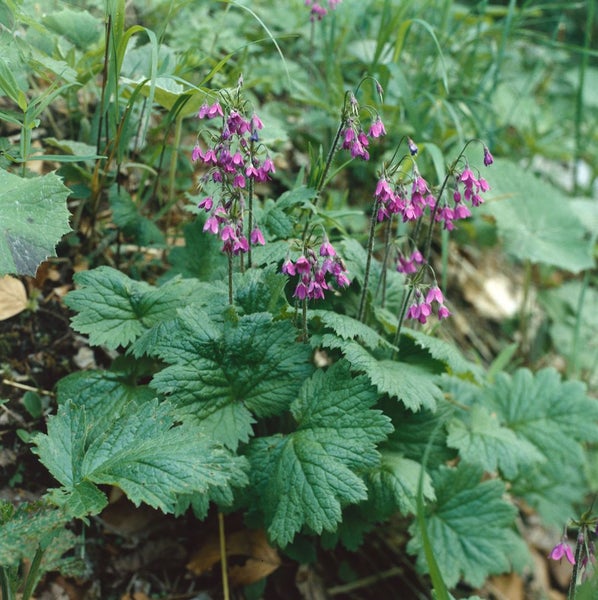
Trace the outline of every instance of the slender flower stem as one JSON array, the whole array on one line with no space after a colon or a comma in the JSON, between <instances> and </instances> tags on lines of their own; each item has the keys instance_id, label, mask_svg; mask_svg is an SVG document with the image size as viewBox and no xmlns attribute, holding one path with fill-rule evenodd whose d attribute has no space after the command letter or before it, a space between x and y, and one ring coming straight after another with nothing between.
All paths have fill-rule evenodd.
<instances>
[{"instance_id":1,"label":"slender flower stem","mask_svg":"<svg viewBox=\"0 0 598 600\"><path fill-rule=\"evenodd\" d=\"M426 262L429 262L433 229L435 224L435 218L445 189L453 170L462 154L461 153L452 166L445 178L438 193L436 201L430 217L430 222L426 236L423 256Z\"/></svg>"},{"instance_id":2,"label":"slender flower stem","mask_svg":"<svg viewBox=\"0 0 598 600\"><path fill-rule=\"evenodd\" d=\"M307 343L308 339L307 316L307 299L303 299L302 304L302 337L304 342Z\"/></svg>"},{"instance_id":3,"label":"slender flower stem","mask_svg":"<svg viewBox=\"0 0 598 600\"><path fill-rule=\"evenodd\" d=\"M381 307L385 308L386 292L387 269L391 243L390 242L390 238L392 230L392 218L387 221L386 225L385 234L384 245L385 251L382 266L382 271L378 287L382 286ZM377 289L376 296L378 292Z\"/></svg>"},{"instance_id":4,"label":"slender flower stem","mask_svg":"<svg viewBox=\"0 0 598 600\"><path fill-rule=\"evenodd\" d=\"M394 346L398 348L402 326L406 311L413 292L413 288L411 287L405 290L398 316L397 329L393 343ZM396 357L396 351L394 351L392 357L393 361Z\"/></svg>"},{"instance_id":5,"label":"slender flower stem","mask_svg":"<svg viewBox=\"0 0 598 600\"><path fill-rule=\"evenodd\" d=\"M574 600L576 593L577 582L578 576L583 554L584 544L578 540L576 545L575 554L575 562L574 564L569 587L568 591L567 600Z\"/></svg>"},{"instance_id":6,"label":"slender flower stem","mask_svg":"<svg viewBox=\"0 0 598 600\"><path fill-rule=\"evenodd\" d=\"M252 264L251 234L253 227L253 192L254 190L253 179L250 178L248 184L248 225L247 238L250 242L249 243L248 251L247 255L248 259L247 263L249 268L251 268Z\"/></svg>"},{"instance_id":7,"label":"slender flower stem","mask_svg":"<svg viewBox=\"0 0 598 600\"><path fill-rule=\"evenodd\" d=\"M333 141L327 156L324 168L317 179L316 187L316 191L313 203L314 207L316 207L318 202L334 157L340 138L342 130L347 120L342 116L341 120ZM307 218L302 236L302 241L305 242L307 236L307 232L311 219L311 212ZM343 114L345 110L343 106Z\"/></svg>"},{"instance_id":8,"label":"slender flower stem","mask_svg":"<svg viewBox=\"0 0 598 600\"><path fill-rule=\"evenodd\" d=\"M228 289L229 303L232 307L234 298L233 297L233 257L231 252L227 252L228 264Z\"/></svg>"},{"instance_id":9,"label":"slender flower stem","mask_svg":"<svg viewBox=\"0 0 598 600\"><path fill-rule=\"evenodd\" d=\"M358 315L358 320L362 322L364 321L366 299L368 287L371 264L371 260L373 251L375 232L375 227L377 218L377 214L380 202L379 198L376 198L373 209L370 225L370 230L368 240L367 255L363 285Z\"/></svg>"}]
</instances>

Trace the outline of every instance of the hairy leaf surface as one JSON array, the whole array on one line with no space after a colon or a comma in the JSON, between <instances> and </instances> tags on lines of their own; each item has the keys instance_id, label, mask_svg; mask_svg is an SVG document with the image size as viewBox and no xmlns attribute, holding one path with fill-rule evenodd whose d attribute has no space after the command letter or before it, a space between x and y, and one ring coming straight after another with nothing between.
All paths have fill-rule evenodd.
<instances>
[{"instance_id":1,"label":"hairy leaf surface","mask_svg":"<svg viewBox=\"0 0 598 600\"><path fill-rule=\"evenodd\" d=\"M352 378L346 361L334 365L326 372L318 371L304 385L298 398L290 408L297 424L295 431L287 435L256 439L251 443L249 453L256 493L271 539L282 546L287 545L304 526L319 534L325 531L335 531L342 518L343 507L367 499L367 489L360 472L378 464L379 455L375 446L393 430L389 420L379 411L370 409L378 396L365 377Z\"/></svg>"},{"instance_id":2,"label":"hairy leaf surface","mask_svg":"<svg viewBox=\"0 0 598 600\"><path fill-rule=\"evenodd\" d=\"M99 416L95 409L69 399L60 403L57 414L48 420L48 433L35 436L36 452L42 462L63 487L54 494L54 500L65 506L71 515L80 517L99 512L108 501L96 486L102 484L117 485L137 505L143 502L167 512L174 512L179 494L210 494L210 489L245 484L244 459L233 457L226 451L216 446L207 436L188 424L175 426L176 417L170 405L153 400L140 404L130 403L120 406L116 397L111 414L104 411ZM111 399L105 398L108 405Z\"/></svg>"},{"instance_id":3,"label":"hairy leaf surface","mask_svg":"<svg viewBox=\"0 0 598 600\"><path fill-rule=\"evenodd\" d=\"M463 462L457 468L441 467L432 477L437 502L426 508L425 520L429 536L434 545L434 554L444 580L448 587L453 588L461 578L475 587L482 585L488 575L509 571L513 567L512 559L517 551L521 553L524 543L513 533L512 526L518 510L504 499L505 485L499 480L482 481L483 469ZM409 528L414 536L408 545L408 550L417 554L417 563L420 569L427 571L427 565L423 551L420 534L416 522Z\"/></svg>"},{"instance_id":4,"label":"hairy leaf surface","mask_svg":"<svg viewBox=\"0 0 598 600\"><path fill-rule=\"evenodd\" d=\"M154 287L144 282L134 281L116 269L103 266L90 271L84 271L74 276L79 288L69 293L65 299L66 304L78 313L72 320L72 327L81 333L89 335L91 344L104 345L112 349L128 345L157 323L174 317L178 308L192 302L201 303L206 284L197 281L174 278L160 287Z\"/></svg>"},{"instance_id":5,"label":"hairy leaf surface","mask_svg":"<svg viewBox=\"0 0 598 600\"><path fill-rule=\"evenodd\" d=\"M252 432L253 416L262 417L279 414L288 408L305 379L313 371L309 346L296 343L296 329L287 321L274 322L269 314L259 313L238 317L229 315L223 322L215 322L201 309L189 307L179 312L179 316L156 342L152 351L170 365L155 375L152 384L188 414L193 414L206 430L210 430L216 439L235 449L239 441L247 442Z\"/></svg>"}]
</instances>

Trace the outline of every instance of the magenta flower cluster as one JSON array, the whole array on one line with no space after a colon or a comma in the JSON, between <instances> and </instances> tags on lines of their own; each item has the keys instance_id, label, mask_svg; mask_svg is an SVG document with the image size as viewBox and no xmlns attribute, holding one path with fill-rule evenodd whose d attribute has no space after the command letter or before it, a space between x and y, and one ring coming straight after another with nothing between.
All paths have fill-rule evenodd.
<instances>
[{"instance_id":1,"label":"magenta flower cluster","mask_svg":"<svg viewBox=\"0 0 598 600\"><path fill-rule=\"evenodd\" d=\"M359 115L359 105L354 95L350 93L349 100L348 114L344 116L343 127L340 134L342 141L342 148L349 150L352 158L360 158L364 160L369 160L370 155L367 149L369 145L370 139L378 138L386 134L385 127L379 115L372 122L367 133L363 129Z\"/></svg>"},{"instance_id":2,"label":"magenta flower cluster","mask_svg":"<svg viewBox=\"0 0 598 600\"><path fill-rule=\"evenodd\" d=\"M328 12L326 8L319 3L312 0L305 0L305 5L310 7L310 19L313 23L315 20L321 21ZM328 0L328 5L329 9L334 10L336 7L343 0Z\"/></svg>"},{"instance_id":3,"label":"magenta flower cluster","mask_svg":"<svg viewBox=\"0 0 598 600\"><path fill-rule=\"evenodd\" d=\"M426 262L424 257L419 250L415 249L409 256L405 256L403 253L399 252L397 256L397 264L396 268L397 272L405 274L413 274L417 272L419 267L418 266L423 264Z\"/></svg>"},{"instance_id":4,"label":"magenta flower cluster","mask_svg":"<svg viewBox=\"0 0 598 600\"><path fill-rule=\"evenodd\" d=\"M453 193L454 207L450 207L447 202L436 214L434 219L438 222L443 222L443 227L448 230L454 230L454 225L453 221L467 218L471 216L471 212L466 202L470 203L472 207L477 207L483 203L482 193L490 189L486 180L481 177L477 177L467 165L464 170L455 176L455 185Z\"/></svg>"},{"instance_id":5,"label":"magenta flower cluster","mask_svg":"<svg viewBox=\"0 0 598 600\"><path fill-rule=\"evenodd\" d=\"M430 288L425 297L419 289L415 290L415 302L410 305L406 314L406 319L410 319L417 320L424 325L427 321L428 317L432 315L434 302L438 305L437 312L438 319L441 320L448 317L451 313L444 304L444 298L441 290L436 286Z\"/></svg>"},{"instance_id":6,"label":"magenta flower cluster","mask_svg":"<svg viewBox=\"0 0 598 600\"><path fill-rule=\"evenodd\" d=\"M209 214L204 226L204 230L220 237L223 243L222 251L233 254L246 253L249 249L249 245L264 244L265 240L262 231L257 227L252 228L248 239L244 228L245 208L245 191L249 182L266 182L275 170L274 164L268 155L260 159L259 130L263 129L263 123L255 113L248 119L237 109L224 110L218 101L211 104L204 103L197 114L200 119L221 118L221 126L217 134L211 135L211 145L204 149L198 143L193 149L192 160L201 162L206 169L200 180L200 187L214 189L214 193L206 196L197 205Z\"/></svg>"},{"instance_id":7,"label":"magenta flower cluster","mask_svg":"<svg viewBox=\"0 0 598 600\"><path fill-rule=\"evenodd\" d=\"M416 172L409 191L402 182L393 185L384 175L379 180L374 193L377 209L376 219L380 222L389 219L394 215L401 215L403 222L414 221L422 217L426 208L431 208L435 207L436 199L432 194L425 179Z\"/></svg>"},{"instance_id":8,"label":"magenta flower cluster","mask_svg":"<svg viewBox=\"0 0 598 600\"><path fill-rule=\"evenodd\" d=\"M282 272L286 275L299 277L293 296L300 300L311 299L309 300L324 299L326 291L331 290L331 280L334 280L338 287L347 287L350 283L344 263L326 236L325 236L320 247L318 256L313 249L309 248L294 262L287 258L282 265Z\"/></svg>"}]
</instances>

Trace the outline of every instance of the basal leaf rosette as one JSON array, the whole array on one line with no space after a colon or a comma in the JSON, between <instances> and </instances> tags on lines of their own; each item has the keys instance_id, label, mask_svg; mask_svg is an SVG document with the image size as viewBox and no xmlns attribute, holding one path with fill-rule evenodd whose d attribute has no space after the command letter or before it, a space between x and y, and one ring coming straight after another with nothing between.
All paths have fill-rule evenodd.
<instances>
[{"instance_id":1,"label":"basal leaf rosette","mask_svg":"<svg viewBox=\"0 0 598 600\"><path fill-rule=\"evenodd\" d=\"M281 546L287 545L302 528L317 534L336 531L342 519L343 507L367 500L367 488L364 478L365 471L379 464L381 459L376 446L393 430L390 421L381 411L371 409L379 395L365 376L352 377L348 363L342 360L325 371L317 371L303 386L298 397L290 407L296 426L292 433L256 439L251 442L248 453L253 480L254 500L265 522L270 538Z\"/></svg>"},{"instance_id":2,"label":"basal leaf rosette","mask_svg":"<svg viewBox=\"0 0 598 600\"><path fill-rule=\"evenodd\" d=\"M107 498L98 486L104 484L119 486L132 502L138 505L142 502L166 512L175 512L182 496L204 495L211 499L223 496L218 490L246 484L245 459L233 456L190 422L180 425L180 418L170 403L146 399L146 390L141 391L140 402L133 398L132 392L120 390L116 386L112 394L105 396L103 404L87 405L78 398L59 397L58 413L48 419L47 434L39 434L34 437L35 452L62 487L52 491L50 496L55 503L65 508L70 516L81 517L100 512L107 503ZM81 385L81 381L75 381L72 386L66 386L61 392L72 390ZM113 411L107 411L106 405L112 406Z\"/></svg>"},{"instance_id":3,"label":"basal leaf rosette","mask_svg":"<svg viewBox=\"0 0 598 600\"><path fill-rule=\"evenodd\" d=\"M152 384L159 392L167 396L178 408L198 422L215 439L235 450L240 441L247 442L252 434L252 424L256 418L272 416L287 410L304 381L313 371L310 346L296 343L297 331L288 321L274 321L269 313L257 313L240 317L232 312L226 312L222 321L213 320L202 310L196 307L188 307L179 311L178 318L165 326L156 340L151 352L170 365L154 376Z\"/></svg>"}]
</instances>

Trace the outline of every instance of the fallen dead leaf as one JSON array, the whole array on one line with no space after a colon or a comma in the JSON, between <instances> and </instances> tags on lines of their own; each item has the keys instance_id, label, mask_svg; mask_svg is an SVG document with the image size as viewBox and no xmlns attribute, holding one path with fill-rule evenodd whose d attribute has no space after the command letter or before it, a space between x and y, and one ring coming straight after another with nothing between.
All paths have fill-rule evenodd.
<instances>
[{"instance_id":1,"label":"fallen dead leaf","mask_svg":"<svg viewBox=\"0 0 598 600\"><path fill-rule=\"evenodd\" d=\"M280 558L276 550L270 546L263 530L241 530L228 535L226 541L227 556L237 556L246 557L245 563L241 565L234 565L229 568L229 579L232 586L247 585L259 581L277 569L281 564ZM220 561L220 549L218 536L214 534L198 551L193 554L187 565L189 570L198 575L210 570L214 565Z\"/></svg>"},{"instance_id":2,"label":"fallen dead leaf","mask_svg":"<svg viewBox=\"0 0 598 600\"><path fill-rule=\"evenodd\" d=\"M27 295L25 287L20 280L8 275L0 278L0 320L5 320L18 314L27 308Z\"/></svg>"}]
</instances>

